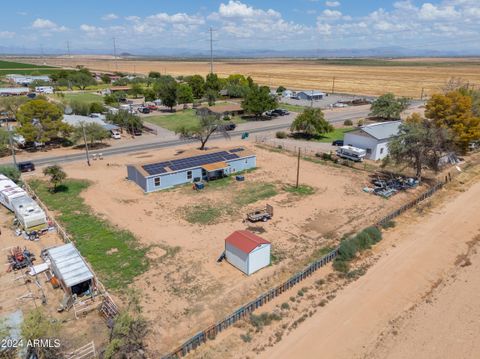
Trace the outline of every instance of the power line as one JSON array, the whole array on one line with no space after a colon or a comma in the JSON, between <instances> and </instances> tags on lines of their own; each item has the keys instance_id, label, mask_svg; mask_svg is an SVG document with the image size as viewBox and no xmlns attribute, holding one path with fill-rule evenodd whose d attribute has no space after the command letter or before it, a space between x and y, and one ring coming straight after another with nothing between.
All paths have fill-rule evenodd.
<instances>
[{"instance_id":1,"label":"power line","mask_svg":"<svg viewBox=\"0 0 480 359\"><path fill-rule=\"evenodd\" d=\"M210 36L210 73L213 74L213 31L212 27L209 28Z\"/></svg>"},{"instance_id":2,"label":"power line","mask_svg":"<svg viewBox=\"0 0 480 359\"><path fill-rule=\"evenodd\" d=\"M118 64L116 50L116 39L117 38L113 37L113 43L114 57L116 70L118 73Z\"/></svg>"}]
</instances>

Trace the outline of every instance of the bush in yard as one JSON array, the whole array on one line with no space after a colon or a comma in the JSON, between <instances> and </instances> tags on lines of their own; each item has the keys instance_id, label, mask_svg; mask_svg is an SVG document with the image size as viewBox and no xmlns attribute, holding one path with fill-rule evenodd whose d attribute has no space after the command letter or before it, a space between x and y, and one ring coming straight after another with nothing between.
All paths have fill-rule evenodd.
<instances>
[{"instance_id":1,"label":"bush in yard","mask_svg":"<svg viewBox=\"0 0 480 359\"><path fill-rule=\"evenodd\" d=\"M283 131L277 131L276 134L276 138L280 139L284 139L287 138L287 133Z\"/></svg>"},{"instance_id":2,"label":"bush in yard","mask_svg":"<svg viewBox=\"0 0 480 359\"><path fill-rule=\"evenodd\" d=\"M15 167L12 165L3 165L1 166L0 167L0 174L2 174L6 176L16 183L19 183L20 181L21 172Z\"/></svg>"},{"instance_id":3,"label":"bush in yard","mask_svg":"<svg viewBox=\"0 0 480 359\"><path fill-rule=\"evenodd\" d=\"M374 225L363 230L363 232L368 234L374 243L378 243L382 238L382 234L380 230L376 227Z\"/></svg>"},{"instance_id":4,"label":"bush in yard","mask_svg":"<svg viewBox=\"0 0 480 359\"><path fill-rule=\"evenodd\" d=\"M363 231L362 231L354 237L357 248L361 250L369 249L374 242L373 240L367 232Z\"/></svg>"},{"instance_id":5,"label":"bush in yard","mask_svg":"<svg viewBox=\"0 0 480 359\"><path fill-rule=\"evenodd\" d=\"M349 269L349 263L346 261L338 259L336 259L333 263L333 268L337 271L343 273L348 273Z\"/></svg>"},{"instance_id":6,"label":"bush in yard","mask_svg":"<svg viewBox=\"0 0 480 359\"><path fill-rule=\"evenodd\" d=\"M344 121L344 126L352 126L353 124L352 120L348 119Z\"/></svg>"},{"instance_id":7,"label":"bush in yard","mask_svg":"<svg viewBox=\"0 0 480 359\"><path fill-rule=\"evenodd\" d=\"M342 241L339 247L338 256L339 260L347 261L351 260L356 257L355 256L357 251L357 247L354 240L350 239L347 239Z\"/></svg>"},{"instance_id":8,"label":"bush in yard","mask_svg":"<svg viewBox=\"0 0 480 359\"><path fill-rule=\"evenodd\" d=\"M364 121L365 120L362 119L358 120L357 125L359 126L363 126L364 125Z\"/></svg>"}]
</instances>

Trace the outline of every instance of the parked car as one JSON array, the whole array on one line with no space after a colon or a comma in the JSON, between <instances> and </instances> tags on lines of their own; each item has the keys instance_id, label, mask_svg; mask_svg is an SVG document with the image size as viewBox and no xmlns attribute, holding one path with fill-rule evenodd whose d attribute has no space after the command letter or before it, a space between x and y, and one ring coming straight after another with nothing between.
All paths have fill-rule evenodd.
<instances>
[{"instance_id":1,"label":"parked car","mask_svg":"<svg viewBox=\"0 0 480 359\"><path fill-rule=\"evenodd\" d=\"M342 146L344 145L344 141L342 140L334 140L332 143L333 146Z\"/></svg>"},{"instance_id":2,"label":"parked car","mask_svg":"<svg viewBox=\"0 0 480 359\"><path fill-rule=\"evenodd\" d=\"M288 115L290 114L289 111L288 111L284 109L275 109L270 112L278 114L280 116Z\"/></svg>"},{"instance_id":3,"label":"parked car","mask_svg":"<svg viewBox=\"0 0 480 359\"><path fill-rule=\"evenodd\" d=\"M158 110L158 107L157 106L152 104L153 105L148 105L147 107L150 111L154 111Z\"/></svg>"},{"instance_id":4,"label":"parked car","mask_svg":"<svg viewBox=\"0 0 480 359\"><path fill-rule=\"evenodd\" d=\"M229 123L224 126L224 127L226 131L230 131L235 130L236 126L237 125L233 123Z\"/></svg>"},{"instance_id":5,"label":"parked car","mask_svg":"<svg viewBox=\"0 0 480 359\"><path fill-rule=\"evenodd\" d=\"M142 135L142 131L139 129L134 129L133 134L136 136L140 136Z\"/></svg>"},{"instance_id":6,"label":"parked car","mask_svg":"<svg viewBox=\"0 0 480 359\"><path fill-rule=\"evenodd\" d=\"M121 135L119 131L113 130L109 131L111 132L111 138L116 139L121 139Z\"/></svg>"},{"instance_id":7,"label":"parked car","mask_svg":"<svg viewBox=\"0 0 480 359\"><path fill-rule=\"evenodd\" d=\"M35 170L35 166L32 161L27 161L25 162L21 162L17 164L17 166L20 172L30 172Z\"/></svg>"},{"instance_id":8,"label":"parked car","mask_svg":"<svg viewBox=\"0 0 480 359\"><path fill-rule=\"evenodd\" d=\"M270 111L266 111L264 114L265 116L272 117L277 117L280 115L277 113L273 111L275 110L268 110Z\"/></svg>"},{"instance_id":9,"label":"parked car","mask_svg":"<svg viewBox=\"0 0 480 359\"><path fill-rule=\"evenodd\" d=\"M139 113L148 114L151 112L149 108L147 107L139 107L137 110Z\"/></svg>"}]
</instances>

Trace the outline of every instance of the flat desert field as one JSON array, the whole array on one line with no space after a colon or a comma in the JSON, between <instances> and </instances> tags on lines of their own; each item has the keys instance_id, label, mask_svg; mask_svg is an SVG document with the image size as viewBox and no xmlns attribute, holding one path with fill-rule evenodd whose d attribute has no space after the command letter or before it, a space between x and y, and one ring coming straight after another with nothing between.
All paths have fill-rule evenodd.
<instances>
[{"instance_id":1,"label":"flat desert field","mask_svg":"<svg viewBox=\"0 0 480 359\"><path fill-rule=\"evenodd\" d=\"M221 60L214 63L214 71L223 77L238 73L250 76L258 83L273 87L282 85L291 89L302 90L317 89L328 92L332 91L333 80L335 77L335 92L364 95L380 95L386 92L392 92L399 96L419 98L424 87L424 95L429 96L441 90L447 80L452 77L461 78L473 85L480 85L480 60L475 58L432 58L412 59L393 60L359 59L318 60L278 59L257 59ZM151 71L157 71L175 76L196 74L207 75L210 70L209 62L202 60L197 61L185 60L123 59L114 60L110 57L98 57L78 56L70 58L59 57L41 58L11 59L15 61L31 62L36 64L67 67L84 66L96 71L119 71L133 73L146 74Z\"/></svg>"},{"instance_id":2,"label":"flat desert field","mask_svg":"<svg viewBox=\"0 0 480 359\"><path fill-rule=\"evenodd\" d=\"M149 248L147 255L151 262L150 270L134 280L133 286L141 289L145 313L152 324L149 346L157 356L173 349L183 341L280 282L302 268L314 258L318 258L344 235L369 225L424 190L423 186L397 195L388 200L363 192L362 188L369 182L368 173L348 168L329 166L302 160L300 182L312 189L306 194L291 193L288 186L296 182L296 157L264 149L236 140L226 142L214 142L219 147L244 145L257 154L257 169L247 173L245 182L236 182L232 179L213 182L200 192L193 191L190 185L182 186L169 190L146 194L134 183L126 180L126 164L147 162L174 157L177 150L169 149L144 152L97 161L89 168L83 163L68 164L64 166L69 178L90 180L91 185L80 194L95 214L107 220L114 226L132 232L141 245ZM224 250L224 239L234 231L247 228L272 242L273 264L248 277L225 261L218 263L217 259ZM266 223L254 224L243 222L246 213L268 203L274 207L274 219ZM183 149L188 149L192 145L185 145Z\"/></svg>"}]
</instances>

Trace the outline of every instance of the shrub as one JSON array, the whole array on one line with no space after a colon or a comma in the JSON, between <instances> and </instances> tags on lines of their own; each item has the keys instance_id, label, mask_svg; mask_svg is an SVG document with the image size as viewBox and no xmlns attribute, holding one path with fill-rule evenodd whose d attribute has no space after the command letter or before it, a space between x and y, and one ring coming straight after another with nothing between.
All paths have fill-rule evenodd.
<instances>
[{"instance_id":1,"label":"shrub","mask_svg":"<svg viewBox=\"0 0 480 359\"><path fill-rule=\"evenodd\" d=\"M0 174L2 174L8 177L13 181L16 183L19 183L20 181L21 172L15 167L12 165L4 165L0 166Z\"/></svg>"},{"instance_id":2,"label":"shrub","mask_svg":"<svg viewBox=\"0 0 480 359\"><path fill-rule=\"evenodd\" d=\"M250 342L252 339L252 338L249 333L245 334L241 334L240 336L242 340L246 343Z\"/></svg>"},{"instance_id":3,"label":"shrub","mask_svg":"<svg viewBox=\"0 0 480 359\"><path fill-rule=\"evenodd\" d=\"M286 302L285 302L281 304L281 308L282 310L286 310L290 309L290 305Z\"/></svg>"},{"instance_id":4,"label":"shrub","mask_svg":"<svg viewBox=\"0 0 480 359\"><path fill-rule=\"evenodd\" d=\"M395 221L391 220L387 222L383 224L382 223L382 228L385 229L391 228L395 227L396 224Z\"/></svg>"},{"instance_id":5,"label":"shrub","mask_svg":"<svg viewBox=\"0 0 480 359\"><path fill-rule=\"evenodd\" d=\"M371 245L374 244L374 241L366 231L361 232L355 236L355 241L357 248L362 250L371 248Z\"/></svg>"},{"instance_id":6,"label":"shrub","mask_svg":"<svg viewBox=\"0 0 480 359\"><path fill-rule=\"evenodd\" d=\"M380 230L376 227L374 225L363 230L363 232L368 234L373 242L374 243L378 243L382 238L382 234Z\"/></svg>"},{"instance_id":7,"label":"shrub","mask_svg":"<svg viewBox=\"0 0 480 359\"><path fill-rule=\"evenodd\" d=\"M279 314L273 313L268 313L266 312L259 315L251 314L250 317L250 322L257 330L257 331L261 330L264 326L270 325L274 320L277 321L281 320L282 318Z\"/></svg>"},{"instance_id":8,"label":"shrub","mask_svg":"<svg viewBox=\"0 0 480 359\"><path fill-rule=\"evenodd\" d=\"M326 161L331 161L332 159L332 155L329 153L322 153L321 156L322 159Z\"/></svg>"},{"instance_id":9,"label":"shrub","mask_svg":"<svg viewBox=\"0 0 480 359\"><path fill-rule=\"evenodd\" d=\"M280 139L284 139L287 138L287 133L284 131L277 131L276 134L276 138Z\"/></svg>"},{"instance_id":10,"label":"shrub","mask_svg":"<svg viewBox=\"0 0 480 359\"><path fill-rule=\"evenodd\" d=\"M359 126L363 126L364 125L364 121L365 120L362 119L358 120L357 125Z\"/></svg>"},{"instance_id":11,"label":"shrub","mask_svg":"<svg viewBox=\"0 0 480 359\"><path fill-rule=\"evenodd\" d=\"M344 126L352 126L353 124L352 120L348 119L344 121Z\"/></svg>"},{"instance_id":12,"label":"shrub","mask_svg":"<svg viewBox=\"0 0 480 359\"><path fill-rule=\"evenodd\" d=\"M343 273L348 273L349 269L349 263L346 261L338 259L336 259L333 263L333 268L337 271Z\"/></svg>"},{"instance_id":13,"label":"shrub","mask_svg":"<svg viewBox=\"0 0 480 359\"><path fill-rule=\"evenodd\" d=\"M348 239L342 241L339 247L338 256L339 260L346 261L352 260L355 256L357 251L357 247L354 240L350 239Z\"/></svg>"}]
</instances>

